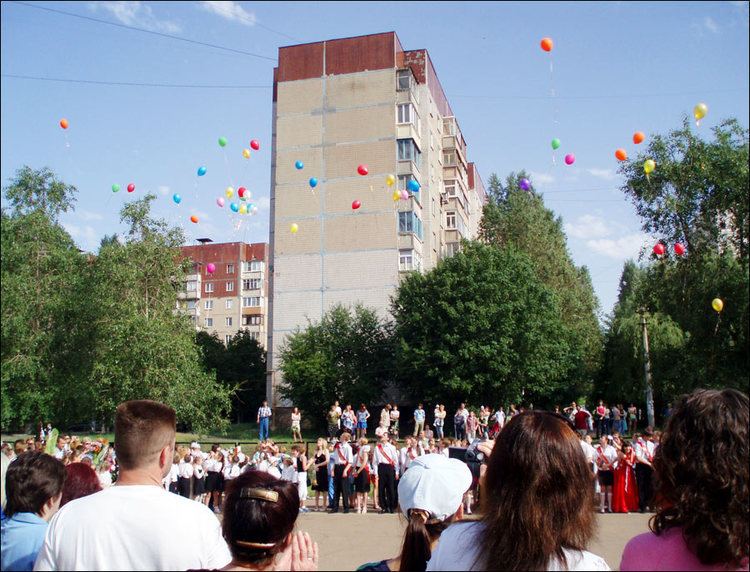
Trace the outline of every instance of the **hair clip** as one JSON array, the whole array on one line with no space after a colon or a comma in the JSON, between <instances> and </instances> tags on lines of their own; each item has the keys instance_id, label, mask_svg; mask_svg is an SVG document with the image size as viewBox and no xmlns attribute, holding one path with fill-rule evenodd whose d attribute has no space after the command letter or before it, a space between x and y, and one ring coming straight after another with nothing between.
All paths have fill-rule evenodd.
<instances>
[{"instance_id":1,"label":"hair clip","mask_svg":"<svg viewBox=\"0 0 750 572\"><path fill-rule=\"evenodd\" d=\"M244 541L235 540L234 543L235 544L245 547L263 549L273 548L278 543L263 543Z\"/></svg>"},{"instance_id":2,"label":"hair clip","mask_svg":"<svg viewBox=\"0 0 750 572\"><path fill-rule=\"evenodd\" d=\"M279 498L279 492L260 488L243 488L240 495L240 498L249 498L268 501L271 502L278 502Z\"/></svg>"}]
</instances>

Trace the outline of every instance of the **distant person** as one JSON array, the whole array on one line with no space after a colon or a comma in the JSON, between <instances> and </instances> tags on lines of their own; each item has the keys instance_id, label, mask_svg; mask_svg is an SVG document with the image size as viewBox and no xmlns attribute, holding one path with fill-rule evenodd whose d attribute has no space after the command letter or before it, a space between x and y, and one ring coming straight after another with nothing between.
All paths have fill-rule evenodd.
<instances>
[{"instance_id":1,"label":"distant person","mask_svg":"<svg viewBox=\"0 0 750 572\"><path fill-rule=\"evenodd\" d=\"M103 488L96 472L90 465L78 462L69 464L65 468L66 474L66 478L62 493L62 498L60 504L60 509L70 501L99 492Z\"/></svg>"},{"instance_id":2,"label":"distant person","mask_svg":"<svg viewBox=\"0 0 750 572\"><path fill-rule=\"evenodd\" d=\"M414 429L413 436L416 437L418 436L420 432L424 430L425 416L426 414L423 408L423 404L419 403L413 415L415 424Z\"/></svg>"},{"instance_id":3,"label":"distant person","mask_svg":"<svg viewBox=\"0 0 750 572\"><path fill-rule=\"evenodd\" d=\"M585 550L594 533L593 487L584 485L592 483L593 477L572 424L550 412L530 411L514 416L500 433L489 456L483 482L481 521L456 523L443 532L426 570L610 570L605 560ZM481 443L480 448L486 455L492 441Z\"/></svg>"},{"instance_id":4,"label":"distant person","mask_svg":"<svg viewBox=\"0 0 750 572\"><path fill-rule=\"evenodd\" d=\"M116 484L100 492L78 499L62 508L51 522L34 570L180 570L223 567L230 562L231 556L223 538L218 520L205 505L163 490L162 480L169 472L175 449L176 416L172 408L154 401L138 400L121 403L115 411L115 449L120 470Z\"/></svg>"},{"instance_id":5,"label":"distant person","mask_svg":"<svg viewBox=\"0 0 750 572\"><path fill-rule=\"evenodd\" d=\"M733 389L699 390L681 398L676 404L653 460L655 481L656 514L650 521L651 532L636 536L625 546L619 570L748 570L750 529L748 516L750 477L749 473L748 434L750 402L747 395Z\"/></svg>"},{"instance_id":6,"label":"distant person","mask_svg":"<svg viewBox=\"0 0 750 572\"><path fill-rule=\"evenodd\" d=\"M30 451L21 454L8 466L5 483L6 495L5 517L0 525L0 569L10 571L29 571L33 569L35 561L43 544L49 521L59 508L66 475L66 471L62 462L42 452Z\"/></svg>"},{"instance_id":7,"label":"distant person","mask_svg":"<svg viewBox=\"0 0 750 572\"><path fill-rule=\"evenodd\" d=\"M401 552L398 556L390 559L363 565L357 570L368 571L393 571L424 572L428 561L436 547L443 532L452 522L462 520L462 500L464 492L471 486L472 478L471 472L466 464L456 459L451 459L439 454L430 454L417 458L401 479L398 486L399 506L408 523L405 531Z\"/></svg>"},{"instance_id":8,"label":"distant person","mask_svg":"<svg viewBox=\"0 0 750 572\"><path fill-rule=\"evenodd\" d=\"M291 413L291 428L293 439L296 443L297 441L302 442L303 440L301 434L301 414L298 407L294 407Z\"/></svg>"},{"instance_id":9,"label":"distant person","mask_svg":"<svg viewBox=\"0 0 750 572\"><path fill-rule=\"evenodd\" d=\"M223 536L231 552L232 561L221 570L276 570L315 571L318 566L318 545L311 540L309 533L293 532L298 515L299 499L297 485L277 479L262 471L249 471L241 475L227 486L222 525Z\"/></svg>"},{"instance_id":10,"label":"distant person","mask_svg":"<svg viewBox=\"0 0 750 572\"><path fill-rule=\"evenodd\" d=\"M272 411L268 404L267 400L263 400L262 404L257 413L257 421L259 429L259 441L264 441L268 439L269 435L270 420L272 415Z\"/></svg>"}]
</instances>

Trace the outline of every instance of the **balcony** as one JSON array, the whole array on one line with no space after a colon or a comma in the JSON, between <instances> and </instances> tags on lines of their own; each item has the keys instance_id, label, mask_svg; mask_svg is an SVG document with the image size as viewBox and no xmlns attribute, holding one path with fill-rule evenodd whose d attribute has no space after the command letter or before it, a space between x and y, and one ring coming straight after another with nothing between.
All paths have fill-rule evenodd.
<instances>
[{"instance_id":1,"label":"balcony","mask_svg":"<svg viewBox=\"0 0 750 572\"><path fill-rule=\"evenodd\" d=\"M417 180L421 179L420 171L415 162L411 160L406 160L404 161L397 161L397 175L413 175Z\"/></svg>"}]
</instances>

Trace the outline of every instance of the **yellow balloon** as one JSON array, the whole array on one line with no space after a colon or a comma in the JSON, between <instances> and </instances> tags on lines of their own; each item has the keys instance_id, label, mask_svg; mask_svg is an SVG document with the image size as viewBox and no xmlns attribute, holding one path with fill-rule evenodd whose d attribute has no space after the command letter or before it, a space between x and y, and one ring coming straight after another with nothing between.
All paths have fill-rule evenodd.
<instances>
[{"instance_id":1,"label":"yellow balloon","mask_svg":"<svg viewBox=\"0 0 750 572\"><path fill-rule=\"evenodd\" d=\"M292 234L296 234L298 231L298 225L295 223L293 223L290 228L290 230Z\"/></svg>"},{"instance_id":2,"label":"yellow balloon","mask_svg":"<svg viewBox=\"0 0 750 572\"><path fill-rule=\"evenodd\" d=\"M234 189L230 186L231 187L227 187L225 191L225 194L227 198L231 198L232 197L234 193Z\"/></svg>"},{"instance_id":3,"label":"yellow balloon","mask_svg":"<svg viewBox=\"0 0 750 572\"><path fill-rule=\"evenodd\" d=\"M644 164L643 169L646 174L649 174L655 170L656 164L653 160L649 159L644 162Z\"/></svg>"},{"instance_id":4,"label":"yellow balloon","mask_svg":"<svg viewBox=\"0 0 750 572\"><path fill-rule=\"evenodd\" d=\"M244 203L242 203L239 208L239 213L242 214L247 214L247 205Z\"/></svg>"},{"instance_id":5,"label":"yellow balloon","mask_svg":"<svg viewBox=\"0 0 750 572\"><path fill-rule=\"evenodd\" d=\"M396 178L394 175L390 174L386 177L386 182L387 186L393 186L396 182Z\"/></svg>"},{"instance_id":6,"label":"yellow balloon","mask_svg":"<svg viewBox=\"0 0 750 572\"><path fill-rule=\"evenodd\" d=\"M250 156L250 150L248 149L243 149L242 154L244 158L248 159Z\"/></svg>"},{"instance_id":7,"label":"yellow balloon","mask_svg":"<svg viewBox=\"0 0 750 572\"><path fill-rule=\"evenodd\" d=\"M399 191L397 190L393 192L392 197L393 201L397 201L401 199L400 198L401 196Z\"/></svg>"},{"instance_id":8,"label":"yellow balloon","mask_svg":"<svg viewBox=\"0 0 750 572\"><path fill-rule=\"evenodd\" d=\"M712 301L712 308L718 313L720 313L723 309L724 304L722 300L718 298L717 298Z\"/></svg>"},{"instance_id":9,"label":"yellow balloon","mask_svg":"<svg viewBox=\"0 0 750 572\"><path fill-rule=\"evenodd\" d=\"M708 108L706 104L701 102L694 107L694 116L697 122L702 119L706 116L708 112Z\"/></svg>"}]
</instances>

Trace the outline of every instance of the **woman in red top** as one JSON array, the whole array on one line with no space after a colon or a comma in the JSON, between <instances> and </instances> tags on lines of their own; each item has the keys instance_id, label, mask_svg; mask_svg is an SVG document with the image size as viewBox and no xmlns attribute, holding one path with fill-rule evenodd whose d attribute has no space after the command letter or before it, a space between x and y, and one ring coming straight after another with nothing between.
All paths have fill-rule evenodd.
<instances>
[{"instance_id":1,"label":"woman in red top","mask_svg":"<svg viewBox=\"0 0 750 572\"><path fill-rule=\"evenodd\" d=\"M612 510L616 513L627 513L633 511L637 511L639 507L639 501L637 484L635 474L635 454L631 444L627 441L623 443L622 452L618 453L619 458L619 462L614 472L613 503Z\"/></svg>"}]
</instances>

